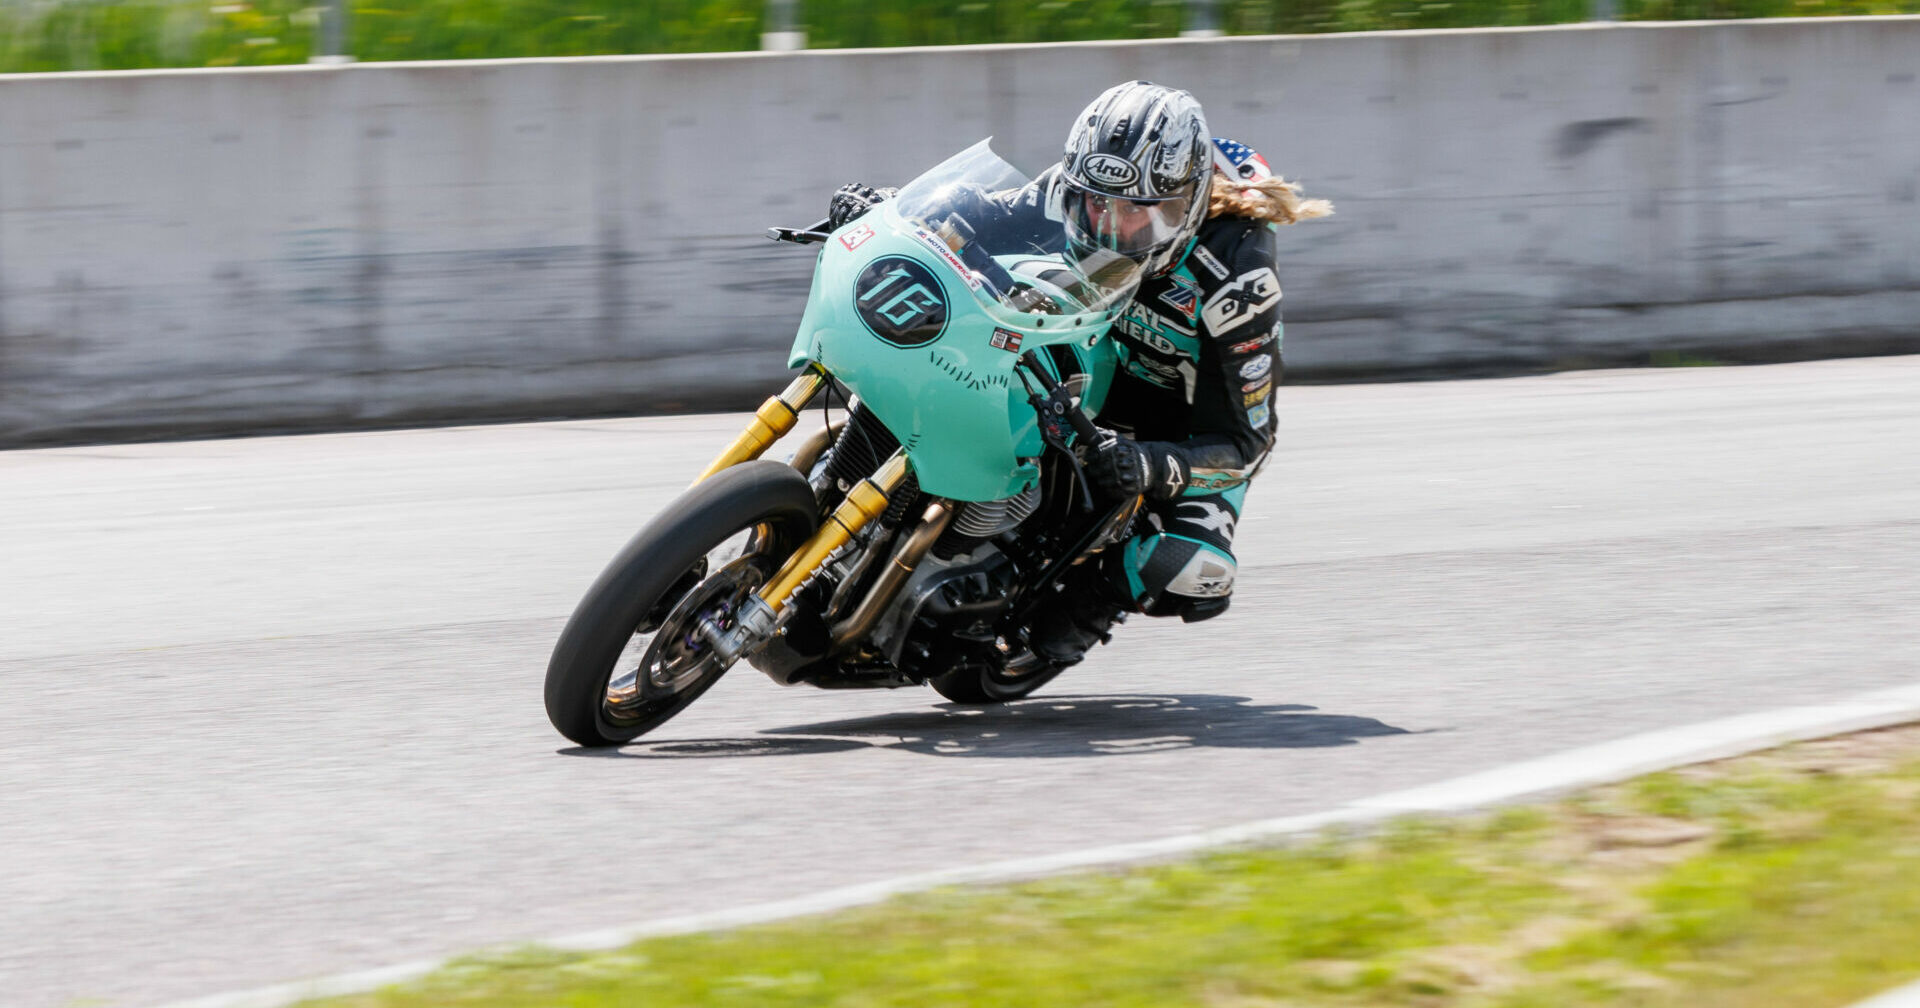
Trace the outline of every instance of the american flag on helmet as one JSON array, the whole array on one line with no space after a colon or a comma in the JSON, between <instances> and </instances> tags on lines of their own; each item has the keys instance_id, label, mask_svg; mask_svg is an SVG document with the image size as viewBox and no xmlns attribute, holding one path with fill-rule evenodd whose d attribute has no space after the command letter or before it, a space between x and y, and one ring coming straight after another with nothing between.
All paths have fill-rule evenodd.
<instances>
[{"instance_id":1,"label":"american flag on helmet","mask_svg":"<svg viewBox=\"0 0 1920 1008\"><path fill-rule=\"evenodd\" d=\"M1214 149L1213 163L1216 168L1230 177L1250 181L1256 181L1272 177L1273 173L1265 158L1249 147L1231 139L1216 137L1212 139Z\"/></svg>"}]
</instances>

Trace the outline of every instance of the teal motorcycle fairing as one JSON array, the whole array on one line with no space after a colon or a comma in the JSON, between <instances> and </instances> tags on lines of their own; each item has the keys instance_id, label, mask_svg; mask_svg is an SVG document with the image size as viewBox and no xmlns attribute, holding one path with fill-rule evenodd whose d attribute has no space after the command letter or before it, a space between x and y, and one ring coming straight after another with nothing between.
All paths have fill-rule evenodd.
<instances>
[{"instance_id":1,"label":"teal motorcycle fairing","mask_svg":"<svg viewBox=\"0 0 1920 1008\"><path fill-rule=\"evenodd\" d=\"M1056 346L1069 347L1087 378L1079 393L1083 409L1096 412L1111 380L1115 352L1103 337L1139 282L1129 260L1066 255L1063 237L1053 248L1025 239L1017 246L996 247L991 221L984 217L982 194L1016 191L1026 180L980 142L910 183L893 199L835 232L819 256L809 301L789 357L789 366L817 363L846 384L901 442L924 492L963 501L990 501L1018 494L1035 483L1043 444L1035 415L1014 365L1025 352Z\"/></svg>"}]
</instances>

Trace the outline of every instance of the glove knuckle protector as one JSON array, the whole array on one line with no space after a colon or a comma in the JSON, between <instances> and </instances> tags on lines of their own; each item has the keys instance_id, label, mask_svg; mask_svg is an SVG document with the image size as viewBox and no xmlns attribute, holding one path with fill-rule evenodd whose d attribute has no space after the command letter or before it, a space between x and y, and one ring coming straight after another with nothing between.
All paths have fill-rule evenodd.
<instances>
[{"instance_id":1,"label":"glove knuckle protector","mask_svg":"<svg viewBox=\"0 0 1920 1008\"><path fill-rule=\"evenodd\" d=\"M1141 495L1154 499L1166 499L1175 496L1184 486L1187 478L1186 467L1170 445L1155 442L1143 443L1119 436L1096 449L1088 460L1087 471L1090 479L1107 496L1117 498Z\"/></svg>"},{"instance_id":2,"label":"glove knuckle protector","mask_svg":"<svg viewBox=\"0 0 1920 1008\"><path fill-rule=\"evenodd\" d=\"M896 190L888 189L878 189L854 181L841 186L833 193L829 203L829 220L832 227L839 228L892 196Z\"/></svg>"}]
</instances>

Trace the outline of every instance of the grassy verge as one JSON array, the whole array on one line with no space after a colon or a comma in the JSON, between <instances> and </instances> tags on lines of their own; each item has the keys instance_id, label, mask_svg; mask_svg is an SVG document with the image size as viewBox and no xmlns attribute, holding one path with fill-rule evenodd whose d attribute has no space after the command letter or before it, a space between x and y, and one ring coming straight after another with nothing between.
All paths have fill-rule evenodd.
<instances>
[{"instance_id":1,"label":"grassy verge","mask_svg":"<svg viewBox=\"0 0 1920 1008\"><path fill-rule=\"evenodd\" d=\"M1233 1008L1405 1005L1423 1008L1624 1006L1834 1008L1920 976L1920 725L1801 745L1594 790L1566 800L1459 819L1401 821L1377 831L1280 848L1227 852L1173 865L1073 876L1002 888L940 890L852 912L724 933L645 941L612 953L568 954L531 950L461 962L415 985L309 1004L341 1008L440 1006L779 1006L1074 1005Z\"/></svg>"}]
</instances>

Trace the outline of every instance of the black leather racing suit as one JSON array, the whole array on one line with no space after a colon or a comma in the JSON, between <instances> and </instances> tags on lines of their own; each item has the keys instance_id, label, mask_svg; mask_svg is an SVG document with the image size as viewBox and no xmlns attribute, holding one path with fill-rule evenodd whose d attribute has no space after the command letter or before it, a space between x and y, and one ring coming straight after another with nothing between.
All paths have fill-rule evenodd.
<instances>
[{"instance_id":1,"label":"black leather racing suit","mask_svg":"<svg viewBox=\"0 0 1920 1008\"><path fill-rule=\"evenodd\" d=\"M1188 254L1173 269L1144 281L1111 333L1121 365L1096 421L1177 458L1185 485L1170 499L1149 501L1147 519L1152 527L1109 555L1101 569L1113 595L1125 596L1128 608L1198 620L1225 610L1237 568L1230 547L1248 483L1265 460L1274 439L1271 393L1281 374L1281 290L1275 271L1275 234L1272 224L1229 216L1205 220ZM1042 212L1055 175L1052 170L1022 189L981 196L989 204L967 214L993 230L992 246L1004 248L1024 231L1038 235L1061 226Z\"/></svg>"}]
</instances>

